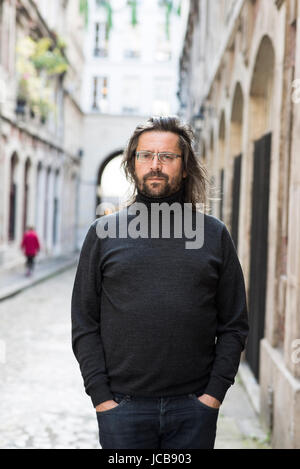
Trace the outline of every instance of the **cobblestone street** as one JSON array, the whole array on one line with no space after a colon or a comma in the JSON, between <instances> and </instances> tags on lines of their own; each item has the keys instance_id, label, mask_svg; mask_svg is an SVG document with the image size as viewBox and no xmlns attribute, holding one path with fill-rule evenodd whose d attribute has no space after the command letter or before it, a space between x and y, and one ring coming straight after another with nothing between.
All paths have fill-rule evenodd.
<instances>
[{"instance_id":1,"label":"cobblestone street","mask_svg":"<svg viewBox=\"0 0 300 469\"><path fill-rule=\"evenodd\" d=\"M1 328L0 341L4 341L6 348L6 361L0 364L1 391L0 396L0 448L9 449L19 448L52 449L60 448L71 449L81 448L99 449L97 422L90 398L85 394L79 368L71 348L70 313L70 301L75 271L74 267L60 274L23 291L19 294L0 303L0 320ZM264 435L243 388L237 379L236 385L230 389L221 410L218 425L216 448L265 448Z\"/></svg>"},{"instance_id":2,"label":"cobblestone street","mask_svg":"<svg viewBox=\"0 0 300 469\"><path fill-rule=\"evenodd\" d=\"M71 349L70 328L70 300L75 269L71 269L59 275L28 289L17 296L0 303L1 331L0 340L5 340L6 348L6 363L0 365L1 395L0 402L0 448L99 448L97 423L91 401L84 391L78 365Z\"/></svg>"}]
</instances>

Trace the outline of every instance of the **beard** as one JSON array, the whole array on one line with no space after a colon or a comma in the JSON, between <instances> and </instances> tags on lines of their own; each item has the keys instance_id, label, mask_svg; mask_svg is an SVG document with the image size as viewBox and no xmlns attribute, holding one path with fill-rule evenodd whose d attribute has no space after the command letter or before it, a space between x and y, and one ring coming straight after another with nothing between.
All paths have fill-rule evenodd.
<instances>
[{"instance_id":1,"label":"beard","mask_svg":"<svg viewBox=\"0 0 300 469\"><path fill-rule=\"evenodd\" d=\"M149 197L159 197L161 198L166 197L178 191L181 187L183 183L183 177L181 172L178 176L175 176L170 179L169 176L163 173L159 173L149 172L141 179L137 179L136 175L134 175L135 183L140 192ZM157 181L148 181L152 177L158 177L163 178L163 180Z\"/></svg>"}]
</instances>

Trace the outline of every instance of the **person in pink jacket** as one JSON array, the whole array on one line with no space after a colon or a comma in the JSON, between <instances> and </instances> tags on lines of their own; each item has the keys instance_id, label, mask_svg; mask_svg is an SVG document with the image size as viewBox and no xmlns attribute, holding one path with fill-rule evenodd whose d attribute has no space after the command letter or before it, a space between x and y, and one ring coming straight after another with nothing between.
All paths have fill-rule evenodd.
<instances>
[{"instance_id":1,"label":"person in pink jacket","mask_svg":"<svg viewBox=\"0 0 300 469\"><path fill-rule=\"evenodd\" d=\"M27 269L26 272L26 277L32 274L34 267L34 263L35 257L40 249L40 245L37 233L35 231L33 226L29 226L23 236L21 247L27 259L26 264Z\"/></svg>"}]
</instances>

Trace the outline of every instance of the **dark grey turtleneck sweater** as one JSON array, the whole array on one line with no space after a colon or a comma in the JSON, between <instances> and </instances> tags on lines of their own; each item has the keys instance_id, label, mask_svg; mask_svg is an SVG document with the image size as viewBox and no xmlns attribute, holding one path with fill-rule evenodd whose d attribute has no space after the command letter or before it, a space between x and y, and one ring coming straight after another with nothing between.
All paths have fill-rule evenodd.
<instances>
[{"instance_id":1,"label":"dark grey turtleneck sweater","mask_svg":"<svg viewBox=\"0 0 300 469\"><path fill-rule=\"evenodd\" d=\"M94 220L88 231L82 247L73 288L71 307L72 315L72 347L80 366L86 392L91 398L94 406L113 398L112 392L126 393L134 396L163 397L195 392L199 395L204 392L222 401L229 386L233 384L248 332L246 297L242 270L232 240L224 223L210 215L204 215L204 245L198 249L185 249L186 238L141 238L98 238L96 229L99 219ZM145 203L149 209L152 202L183 203L183 189L163 199L146 197L139 192L136 201ZM101 222L111 220L119 227L120 215L126 213L127 208L123 210L101 218ZM128 224L135 216L128 215Z\"/></svg>"}]
</instances>

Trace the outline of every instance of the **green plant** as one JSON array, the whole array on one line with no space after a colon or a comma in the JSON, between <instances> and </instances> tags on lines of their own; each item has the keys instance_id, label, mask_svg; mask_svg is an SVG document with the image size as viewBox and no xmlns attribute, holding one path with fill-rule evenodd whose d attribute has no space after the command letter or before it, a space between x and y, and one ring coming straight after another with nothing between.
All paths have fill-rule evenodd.
<instances>
[{"instance_id":1,"label":"green plant","mask_svg":"<svg viewBox=\"0 0 300 469\"><path fill-rule=\"evenodd\" d=\"M96 0L97 5L106 9L107 16L106 25L107 23L106 34L106 38L108 41L110 33L110 32L113 26L113 9L111 5L110 0ZM128 0L127 5L131 7L131 25L135 27L138 23L137 14L137 0Z\"/></svg>"},{"instance_id":2,"label":"green plant","mask_svg":"<svg viewBox=\"0 0 300 469\"><path fill-rule=\"evenodd\" d=\"M170 37L170 25L171 15L176 13L179 17L181 14L181 0L177 0L177 2L173 0L160 0L160 5L165 8L165 26L166 36L169 41Z\"/></svg>"},{"instance_id":3,"label":"green plant","mask_svg":"<svg viewBox=\"0 0 300 469\"><path fill-rule=\"evenodd\" d=\"M165 7L165 25L166 35L169 40L170 38L170 27L171 15L174 14L181 15L181 0L159 0L160 6ZM111 30L113 26L113 9L111 5L110 0L96 0L97 5L106 9L107 14L107 18L106 39L108 39ZM131 7L131 24L134 28L138 23L137 10L137 0L127 0L127 5ZM88 4L88 0L79 0L79 9L80 13L84 16L86 27L88 24L89 17Z\"/></svg>"},{"instance_id":4,"label":"green plant","mask_svg":"<svg viewBox=\"0 0 300 469\"><path fill-rule=\"evenodd\" d=\"M138 24L137 13L137 0L128 0L128 5L131 6L131 23L133 27L137 25Z\"/></svg>"},{"instance_id":5,"label":"green plant","mask_svg":"<svg viewBox=\"0 0 300 469\"><path fill-rule=\"evenodd\" d=\"M42 38L36 41L28 36L19 40L17 44L17 71L19 75L18 92L18 100L26 100L33 112L38 112L45 119L50 111L55 111L55 106L52 97L53 92L50 81L51 76L59 75L65 72L68 68L68 64L62 52L62 48L66 46L65 42L59 37L55 45L50 38Z\"/></svg>"},{"instance_id":6,"label":"green plant","mask_svg":"<svg viewBox=\"0 0 300 469\"><path fill-rule=\"evenodd\" d=\"M88 13L89 15L88 8L88 0L80 0L79 3L79 10L80 14L84 17L85 27L87 27L88 23Z\"/></svg>"},{"instance_id":7,"label":"green plant","mask_svg":"<svg viewBox=\"0 0 300 469\"><path fill-rule=\"evenodd\" d=\"M111 28L112 30L113 22L113 10L109 0L96 0L98 6L101 6L105 8L107 13L107 18L106 22L107 26L106 31L106 38L108 41L110 32Z\"/></svg>"},{"instance_id":8,"label":"green plant","mask_svg":"<svg viewBox=\"0 0 300 469\"><path fill-rule=\"evenodd\" d=\"M31 57L32 62L37 70L46 70L49 75L53 75L60 74L64 72L68 69L68 64L59 47L52 48L52 43L51 39L47 38L43 38L36 43L36 48L35 53Z\"/></svg>"}]
</instances>

